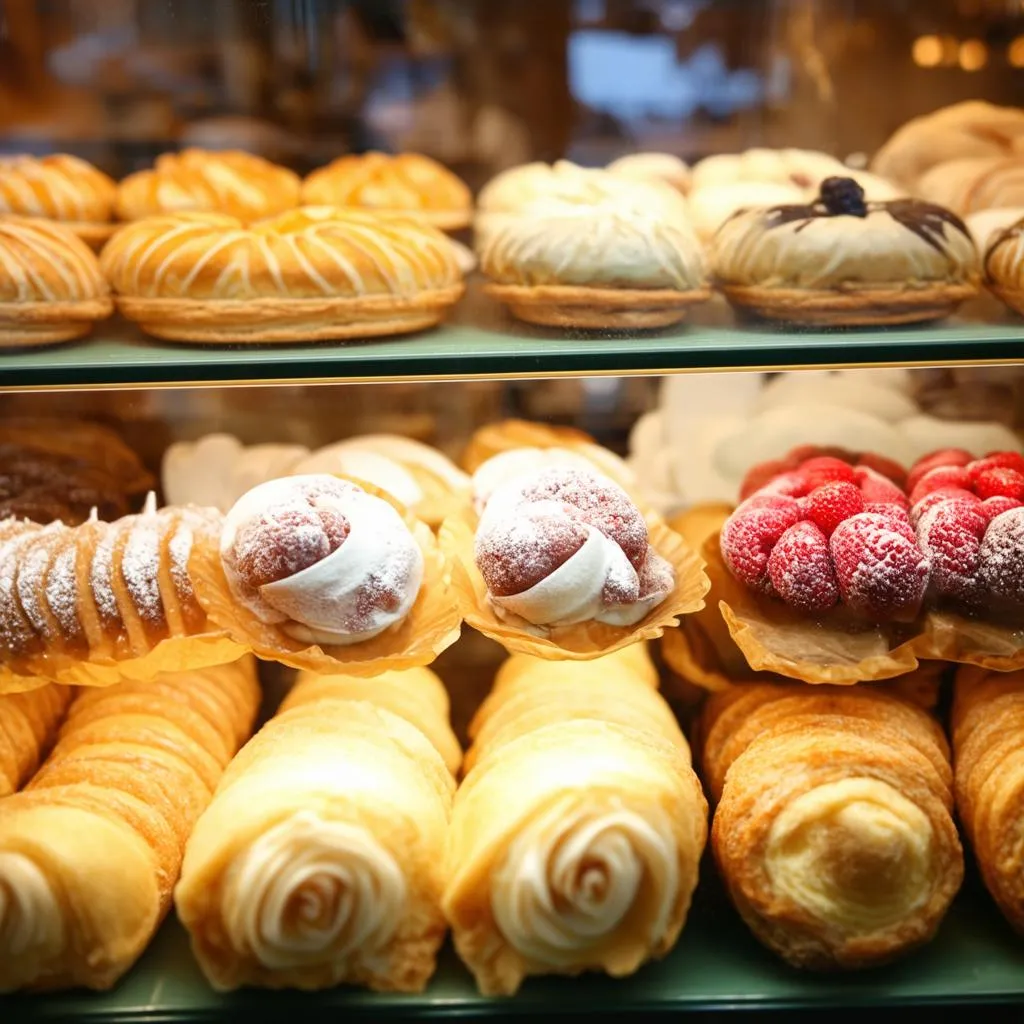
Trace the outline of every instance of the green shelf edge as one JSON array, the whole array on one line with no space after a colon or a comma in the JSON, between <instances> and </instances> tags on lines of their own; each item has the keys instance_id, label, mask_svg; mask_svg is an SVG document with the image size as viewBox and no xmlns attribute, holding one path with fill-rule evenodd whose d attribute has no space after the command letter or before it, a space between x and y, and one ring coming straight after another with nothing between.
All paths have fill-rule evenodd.
<instances>
[{"instance_id":1,"label":"green shelf edge","mask_svg":"<svg viewBox=\"0 0 1024 1024\"><path fill-rule=\"evenodd\" d=\"M772 1010L1024 1003L1024 939L1013 934L972 874L932 943L891 967L840 975L813 975L791 969L755 943L729 904L708 863L688 923L677 947L661 963L651 964L625 980L589 975L576 979L531 979L511 1000L478 997L470 977L448 946L428 991L416 996L373 993L342 988L314 993L247 991L226 995L210 990L191 958L185 934L175 920L168 921L138 965L111 993L95 994L79 992L0 997L0 1021L100 1021L123 1024L275 1019L288 1015L303 1021L359 1017L421 1019L598 1013L639 1015L732 1009Z\"/></svg>"},{"instance_id":2,"label":"green shelf edge","mask_svg":"<svg viewBox=\"0 0 1024 1024\"><path fill-rule=\"evenodd\" d=\"M943 365L967 363L1024 361L1024 323L988 299L970 304L961 315L938 324L875 330L798 331L738 324L720 299L700 309L690 324L659 332L611 337L535 328L514 321L473 289L452 322L420 335L376 341L275 346L190 346L149 340L130 325L117 321L100 325L92 338L62 346L0 353L0 389L232 385L236 384L440 380L600 374L659 374L706 370L769 369L806 366Z\"/></svg>"}]
</instances>

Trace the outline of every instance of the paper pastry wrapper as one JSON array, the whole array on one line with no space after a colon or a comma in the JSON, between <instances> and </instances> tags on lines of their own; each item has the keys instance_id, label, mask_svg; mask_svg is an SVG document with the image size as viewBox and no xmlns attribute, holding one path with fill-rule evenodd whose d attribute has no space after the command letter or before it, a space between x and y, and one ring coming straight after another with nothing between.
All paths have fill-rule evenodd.
<instances>
[{"instance_id":1,"label":"paper pastry wrapper","mask_svg":"<svg viewBox=\"0 0 1024 1024\"><path fill-rule=\"evenodd\" d=\"M206 544L194 546L188 569L198 600L211 619L233 639L263 659L318 673L342 672L367 678L389 670L427 666L459 638L462 615L446 581L446 562L429 527L409 513L399 502L387 493L363 481L342 477L397 508L421 548L424 559L424 574L419 594L406 619L371 639L349 645L314 645L292 638L275 625L264 623L233 597L224 573L218 545Z\"/></svg>"},{"instance_id":2,"label":"paper pastry wrapper","mask_svg":"<svg viewBox=\"0 0 1024 1024\"><path fill-rule=\"evenodd\" d=\"M925 617L924 630L917 647L920 657L976 666L995 672L1009 672L1024 669L1024 621L1017 627L987 621L946 610L930 610Z\"/></svg>"},{"instance_id":3,"label":"paper pastry wrapper","mask_svg":"<svg viewBox=\"0 0 1024 1024\"><path fill-rule=\"evenodd\" d=\"M666 629L676 625L680 616L691 614L704 606L704 598L710 586L701 558L686 544L685 540L652 513L647 513L649 541L655 550L673 566L675 585L671 593L639 622L631 627L614 626L592 620L570 625L547 628L535 626L521 619L501 619L488 602L486 585L476 566L474 552L476 516L470 509L464 509L444 522L439 535L439 542L448 559L452 589L466 623L503 646L510 652L531 655L548 660L590 660L606 655L635 643L660 637Z\"/></svg>"}]
</instances>

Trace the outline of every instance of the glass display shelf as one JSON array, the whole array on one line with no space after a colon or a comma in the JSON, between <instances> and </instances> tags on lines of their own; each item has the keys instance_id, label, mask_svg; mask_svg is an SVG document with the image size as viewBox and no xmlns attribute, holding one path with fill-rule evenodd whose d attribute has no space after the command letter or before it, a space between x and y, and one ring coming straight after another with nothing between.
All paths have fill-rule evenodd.
<instances>
[{"instance_id":1,"label":"glass display shelf","mask_svg":"<svg viewBox=\"0 0 1024 1024\"><path fill-rule=\"evenodd\" d=\"M445 948L437 974L425 994L415 996L373 993L342 988L315 993L244 991L228 995L212 992L192 960L185 934L175 920L166 924L142 960L112 993L78 993L0 997L0 1019L15 1021L189 1022L291 1018L297 1020L372 1018L462 1018L482 1016L556 1015L581 1012L638 1015L718 1009L779 1010L805 1008L1024 1003L1024 940L1013 934L975 879L971 877L933 943L896 965L868 972L839 975L813 975L791 969L757 944L741 923L707 865L690 919L677 947L664 961L649 965L630 978L617 980L592 975L577 979L532 979L511 999L482 999L451 948Z\"/></svg>"},{"instance_id":2,"label":"glass display shelf","mask_svg":"<svg viewBox=\"0 0 1024 1024\"><path fill-rule=\"evenodd\" d=\"M988 298L968 305L958 316L934 324L886 329L800 330L738 322L720 298L696 310L690 322L662 331L615 335L536 328L512 319L473 288L450 322L434 331L379 341L270 346L194 346L149 340L132 326L118 321L98 325L93 338L56 347L0 353L0 389L229 385L233 384L488 379L614 374L661 374L702 370L765 370L789 368L1004 363L1024 361L1024 322Z\"/></svg>"}]
</instances>

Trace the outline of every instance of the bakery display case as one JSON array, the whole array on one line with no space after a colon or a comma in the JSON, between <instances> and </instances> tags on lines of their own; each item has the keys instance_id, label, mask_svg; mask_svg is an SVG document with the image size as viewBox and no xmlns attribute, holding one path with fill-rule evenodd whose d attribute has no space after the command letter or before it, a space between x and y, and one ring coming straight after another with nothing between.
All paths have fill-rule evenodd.
<instances>
[{"instance_id":1,"label":"bakery display case","mask_svg":"<svg viewBox=\"0 0 1024 1024\"><path fill-rule=\"evenodd\" d=\"M1024 867L1020 838L1024 680L1024 6L1008 0L551 0L292 0L269 3L0 0L0 1020L112 1021L565 1015L1018 1005L1024 1001Z\"/></svg>"}]
</instances>

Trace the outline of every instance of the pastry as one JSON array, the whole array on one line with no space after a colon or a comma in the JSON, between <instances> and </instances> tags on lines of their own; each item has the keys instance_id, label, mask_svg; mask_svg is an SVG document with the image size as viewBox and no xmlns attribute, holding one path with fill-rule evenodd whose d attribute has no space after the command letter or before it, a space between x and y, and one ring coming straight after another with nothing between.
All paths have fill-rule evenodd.
<instances>
[{"instance_id":1,"label":"pastry","mask_svg":"<svg viewBox=\"0 0 1024 1024\"><path fill-rule=\"evenodd\" d=\"M153 167L130 175L117 186L116 209L119 219L129 221L155 216L197 211L217 212L247 222L270 217L298 206L300 197L300 178L289 170L242 151L212 151L190 148L180 152L160 155Z\"/></svg>"},{"instance_id":2,"label":"pastry","mask_svg":"<svg viewBox=\"0 0 1024 1024\"><path fill-rule=\"evenodd\" d=\"M1024 205L1024 148L1020 154L1014 157L958 159L938 165L924 174L917 182L914 193L921 198L943 206L962 216L984 210Z\"/></svg>"},{"instance_id":3,"label":"pastry","mask_svg":"<svg viewBox=\"0 0 1024 1024\"><path fill-rule=\"evenodd\" d=\"M610 173L633 180L642 181L661 181L685 195L690 189L690 171L686 163L674 155L654 152L643 152L623 156L607 165L606 170Z\"/></svg>"},{"instance_id":4,"label":"pastry","mask_svg":"<svg viewBox=\"0 0 1024 1024\"><path fill-rule=\"evenodd\" d=\"M254 663L247 659L202 672L167 675L147 684L125 683L104 689L82 691L74 701L55 749L25 790L0 802L0 993L20 989L111 988L142 953L169 908L188 834L210 798L222 771L251 730L260 698Z\"/></svg>"},{"instance_id":5,"label":"pastry","mask_svg":"<svg viewBox=\"0 0 1024 1024\"><path fill-rule=\"evenodd\" d=\"M1024 314L1024 210L1022 216L1012 224L990 237L984 254L983 265L986 286L1017 313Z\"/></svg>"},{"instance_id":6,"label":"pastry","mask_svg":"<svg viewBox=\"0 0 1024 1024\"><path fill-rule=\"evenodd\" d=\"M703 772L710 796L718 805L713 818L712 843L718 867L739 913L761 942L795 967L819 970L865 968L890 961L931 940L962 881L963 858L952 815L952 772L943 731L925 711L875 689L763 684L737 687L709 698L700 721Z\"/></svg>"},{"instance_id":7,"label":"pastry","mask_svg":"<svg viewBox=\"0 0 1024 1024\"><path fill-rule=\"evenodd\" d=\"M384 218L368 212L317 207L292 211L247 227L237 220L217 213L153 217L125 227L105 248L101 261L117 297L119 311L152 335L173 340L212 343L265 341L294 342L400 334L435 326L462 295L464 286L448 240L436 230L411 218Z\"/></svg>"},{"instance_id":8,"label":"pastry","mask_svg":"<svg viewBox=\"0 0 1024 1024\"><path fill-rule=\"evenodd\" d=\"M965 216L964 220L980 253L985 254L990 243L995 241L1000 232L1011 227L1024 218L1024 205L1019 206L1001 207L976 211Z\"/></svg>"},{"instance_id":9,"label":"pastry","mask_svg":"<svg viewBox=\"0 0 1024 1024\"><path fill-rule=\"evenodd\" d=\"M116 228L112 222L117 186L111 178L84 160L65 154L52 154L39 158L27 155L0 156L0 214L13 214L56 221L68 228L90 247L98 250Z\"/></svg>"},{"instance_id":10,"label":"pastry","mask_svg":"<svg viewBox=\"0 0 1024 1024\"><path fill-rule=\"evenodd\" d=\"M710 298L702 249L689 223L683 201L664 186L609 177L617 184L604 197L592 196L586 187L563 197L538 200L517 211L498 227L488 227L480 254L481 269L489 281L485 289L524 321L551 326L586 328L651 328L668 326L684 319L687 307Z\"/></svg>"},{"instance_id":11,"label":"pastry","mask_svg":"<svg viewBox=\"0 0 1024 1024\"><path fill-rule=\"evenodd\" d=\"M1024 869L1019 838L1021 815L1021 767L1024 731L1024 672L990 672L970 666L958 669L952 713L951 730L955 759L956 804L961 822L973 848L985 884L1003 914L1018 933L1024 933Z\"/></svg>"},{"instance_id":12,"label":"pastry","mask_svg":"<svg viewBox=\"0 0 1024 1024\"><path fill-rule=\"evenodd\" d=\"M805 205L785 205L739 213L724 224L715 237L711 251L712 275L730 303L744 311L770 319L799 324L863 325L908 323L944 317L978 292L980 279L979 257L966 226L949 210L913 200L866 202L862 188L849 178L829 178L822 185L818 201Z\"/></svg>"},{"instance_id":13,"label":"pastry","mask_svg":"<svg viewBox=\"0 0 1024 1024\"><path fill-rule=\"evenodd\" d=\"M70 689L57 685L50 685L28 692L0 696L0 799L18 790L32 775L47 752L67 708L70 697Z\"/></svg>"},{"instance_id":14,"label":"pastry","mask_svg":"<svg viewBox=\"0 0 1024 1024\"><path fill-rule=\"evenodd\" d=\"M0 347L29 346L71 340L89 333L95 322L109 317L114 310L109 290L93 252L67 227L45 220L9 215L0 217Z\"/></svg>"},{"instance_id":15,"label":"pastry","mask_svg":"<svg viewBox=\"0 0 1024 1024\"><path fill-rule=\"evenodd\" d=\"M769 183L794 187L803 190L816 188L825 178L843 174L849 170L838 160L822 152L794 149L752 148L738 154L716 154L703 159L693 166L691 190L696 193L708 186L745 182Z\"/></svg>"},{"instance_id":16,"label":"pastry","mask_svg":"<svg viewBox=\"0 0 1024 1024\"><path fill-rule=\"evenodd\" d=\"M396 214L419 218L441 230L455 230L469 226L472 219L472 197L469 189L459 178L436 161L424 155L408 153L392 156L377 151L360 155L346 155L311 173L302 184L301 199L303 204L342 207L358 207L369 211Z\"/></svg>"},{"instance_id":17,"label":"pastry","mask_svg":"<svg viewBox=\"0 0 1024 1024\"><path fill-rule=\"evenodd\" d=\"M723 183L709 184L692 193L688 208L692 224L702 243L709 245L720 227L740 210L760 209L785 204L797 204L805 201L806 191L794 185L775 182L764 182L731 181Z\"/></svg>"},{"instance_id":18,"label":"pastry","mask_svg":"<svg viewBox=\"0 0 1024 1024\"><path fill-rule=\"evenodd\" d=\"M499 616L547 628L592 620L618 626L634 626L674 590L674 569L650 544L643 514L622 489L609 478L591 470L557 467L516 477L492 493L481 515L475 538L475 563L486 585L490 604Z\"/></svg>"},{"instance_id":19,"label":"pastry","mask_svg":"<svg viewBox=\"0 0 1024 1024\"><path fill-rule=\"evenodd\" d=\"M686 918L707 833L706 803L690 764L690 752L667 705L643 677L632 674L629 662L618 656L564 669L564 664L528 659L507 675L473 720L472 767L456 795L447 854L444 905L457 951L485 995L513 995L526 976L548 974L574 975L597 969L618 978L667 953L675 943Z\"/></svg>"},{"instance_id":20,"label":"pastry","mask_svg":"<svg viewBox=\"0 0 1024 1024\"><path fill-rule=\"evenodd\" d=\"M350 983L386 991L419 992L431 977L446 928L440 905L444 881L443 861L455 781L430 738L441 738L452 764L458 759L436 677L420 670L376 682L302 675L280 710L234 760L191 837L175 899L179 918L191 935L192 948L207 979L220 991L246 986L315 989Z\"/></svg>"}]
</instances>

